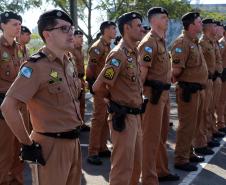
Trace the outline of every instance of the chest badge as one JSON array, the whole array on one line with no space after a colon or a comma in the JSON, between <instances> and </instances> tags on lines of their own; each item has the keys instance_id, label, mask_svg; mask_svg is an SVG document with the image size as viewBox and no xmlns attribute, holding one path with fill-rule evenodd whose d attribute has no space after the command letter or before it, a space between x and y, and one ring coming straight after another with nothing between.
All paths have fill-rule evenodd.
<instances>
[{"instance_id":1,"label":"chest badge","mask_svg":"<svg viewBox=\"0 0 226 185\"><path fill-rule=\"evenodd\" d=\"M57 71L51 70L51 73L49 74L51 78L51 81L54 82L62 81L61 77L60 79L58 74Z\"/></svg>"},{"instance_id":2,"label":"chest badge","mask_svg":"<svg viewBox=\"0 0 226 185\"><path fill-rule=\"evenodd\" d=\"M10 56L7 52L3 52L2 56L2 60L5 61L9 61L10 60Z\"/></svg>"}]
</instances>

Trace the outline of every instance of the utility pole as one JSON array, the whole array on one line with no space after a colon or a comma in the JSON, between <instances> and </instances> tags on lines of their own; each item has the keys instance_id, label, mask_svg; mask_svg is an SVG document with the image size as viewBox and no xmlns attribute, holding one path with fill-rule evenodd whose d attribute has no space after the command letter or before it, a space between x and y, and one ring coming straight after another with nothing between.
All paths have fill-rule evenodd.
<instances>
[{"instance_id":1,"label":"utility pole","mask_svg":"<svg viewBox=\"0 0 226 185\"><path fill-rule=\"evenodd\" d=\"M78 23L77 8L77 0L69 0L70 8L70 14L72 19L74 23L75 28L77 29L78 27Z\"/></svg>"}]
</instances>

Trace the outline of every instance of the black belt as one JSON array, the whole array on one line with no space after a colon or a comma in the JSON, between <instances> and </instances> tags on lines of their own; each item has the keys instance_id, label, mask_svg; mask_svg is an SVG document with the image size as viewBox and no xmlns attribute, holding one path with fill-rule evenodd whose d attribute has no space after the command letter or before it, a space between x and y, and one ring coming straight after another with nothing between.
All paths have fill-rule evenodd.
<instances>
[{"instance_id":1,"label":"black belt","mask_svg":"<svg viewBox=\"0 0 226 185\"><path fill-rule=\"evenodd\" d=\"M37 132L37 133L50 137L62 139L77 139L80 135L80 129L78 128L75 129L67 132L64 132L53 133L47 132L43 133L41 132Z\"/></svg>"},{"instance_id":2,"label":"black belt","mask_svg":"<svg viewBox=\"0 0 226 185\"><path fill-rule=\"evenodd\" d=\"M198 83L189 82L179 81L178 84L182 89L187 88L187 87L190 88L191 91L198 91L199 90L200 91L206 88L205 87L205 86L202 85Z\"/></svg>"},{"instance_id":3,"label":"black belt","mask_svg":"<svg viewBox=\"0 0 226 185\"><path fill-rule=\"evenodd\" d=\"M160 81L156 80L145 80L144 85L145 86L149 86L153 88L165 90L169 90L171 86L171 84L169 83L164 83Z\"/></svg>"}]
</instances>

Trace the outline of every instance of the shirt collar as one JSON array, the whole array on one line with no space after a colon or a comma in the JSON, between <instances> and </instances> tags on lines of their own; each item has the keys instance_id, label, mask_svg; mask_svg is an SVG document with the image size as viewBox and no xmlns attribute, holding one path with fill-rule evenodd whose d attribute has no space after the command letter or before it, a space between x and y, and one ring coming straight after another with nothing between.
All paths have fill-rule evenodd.
<instances>
[{"instance_id":1,"label":"shirt collar","mask_svg":"<svg viewBox=\"0 0 226 185\"><path fill-rule=\"evenodd\" d=\"M193 38L189 32L185 30L184 29L183 33L187 39L196 44L198 43L198 37Z\"/></svg>"},{"instance_id":2,"label":"shirt collar","mask_svg":"<svg viewBox=\"0 0 226 185\"><path fill-rule=\"evenodd\" d=\"M5 47L15 47L16 45L16 43L17 42L13 41L13 45L11 46L5 38L4 36L1 36L0 40L0 44Z\"/></svg>"}]
</instances>

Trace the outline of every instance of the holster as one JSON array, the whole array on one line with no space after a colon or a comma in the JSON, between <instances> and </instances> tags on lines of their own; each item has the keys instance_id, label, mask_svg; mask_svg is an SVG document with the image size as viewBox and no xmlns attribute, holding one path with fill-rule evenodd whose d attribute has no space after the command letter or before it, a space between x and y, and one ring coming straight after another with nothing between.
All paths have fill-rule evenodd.
<instances>
[{"instance_id":1,"label":"holster","mask_svg":"<svg viewBox=\"0 0 226 185\"><path fill-rule=\"evenodd\" d=\"M222 73L221 78L222 82L225 82L226 80L226 68L224 68Z\"/></svg>"},{"instance_id":2,"label":"holster","mask_svg":"<svg viewBox=\"0 0 226 185\"><path fill-rule=\"evenodd\" d=\"M189 102L191 101L192 94L198 92L196 91L204 89L202 85L198 83L181 82L180 82L178 84L182 89L182 97L183 101L188 103Z\"/></svg>"},{"instance_id":3,"label":"holster","mask_svg":"<svg viewBox=\"0 0 226 185\"><path fill-rule=\"evenodd\" d=\"M31 145L22 145L21 149L20 158L22 161L26 161L30 163L34 163L43 165L44 166L46 164L42 154L42 150L41 145L33 141L33 144Z\"/></svg>"},{"instance_id":4,"label":"holster","mask_svg":"<svg viewBox=\"0 0 226 185\"><path fill-rule=\"evenodd\" d=\"M0 93L0 105L1 105L5 97L5 93ZM0 112L0 119L4 119L4 118L1 111Z\"/></svg>"},{"instance_id":5,"label":"holster","mask_svg":"<svg viewBox=\"0 0 226 185\"><path fill-rule=\"evenodd\" d=\"M127 109L125 107L121 106L118 104L112 101L110 101L110 103L108 105L108 112L110 113L114 113L112 117L112 125L114 130L120 132L122 132L125 128L125 118L127 113Z\"/></svg>"},{"instance_id":6,"label":"holster","mask_svg":"<svg viewBox=\"0 0 226 185\"><path fill-rule=\"evenodd\" d=\"M152 88L150 88L152 96L151 95L150 102L153 104L158 104L160 98L163 91L165 90L169 90L171 86L171 84L160 82L162 81L154 80L146 80L144 84L145 86L149 86Z\"/></svg>"}]
</instances>

